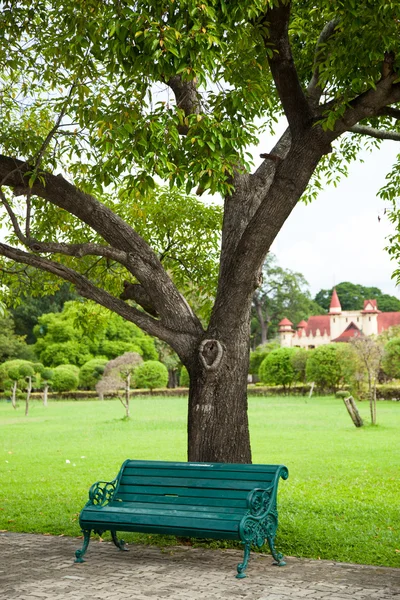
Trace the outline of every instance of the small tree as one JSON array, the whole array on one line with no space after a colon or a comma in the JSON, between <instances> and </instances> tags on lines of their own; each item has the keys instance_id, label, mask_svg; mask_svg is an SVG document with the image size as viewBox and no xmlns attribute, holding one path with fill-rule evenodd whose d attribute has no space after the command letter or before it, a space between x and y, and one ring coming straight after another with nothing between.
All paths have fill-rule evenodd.
<instances>
[{"instance_id":1,"label":"small tree","mask_svg":"<svg viewBox=\"0 0 400 600\"><path fill-rule=\"evenodd\" d=\"M125 417L130 419L130 387L132 375L137 366L141 364L143 359L138 353L128 352L108 362L104 369L104 376L96 386L100 399L103 399L105 392L115 391L118 395L118 397L125 409ZM118 393L122 388L125 392L122 396Z\"/></svg>"},{"instance_id":2,"label":"small tree","mask_svg":"<svg viewBox=\"0 0 400 600\"><path fill-rule=\"evenodd\" d=\"M29 402L32 389L32 378L35 374L33 367L29 364L24 364L19 367L19 374L20 378L24 380L27 384L26 387L25 410L25 416L27 416L29 411Z\"/></svg>"},{"instance_id":3,"label":"small tree","mask_svg":"<svg viewBox=\"0 0 400 600\"><path fill-rule=\"evenodd\" d=\"M293 383L295 379L296 373L292 363L292 359L297 350L293 348L280 348L269 353L262 362L259 369L259 376L262 382L274 385L281 385L285 388Z\"/></svg>"},{"instance_id":4,"label":"small tree","mask_svg":"<svg viewBox=\"0 0 400 600\"><path fill-rule=\"evenodd\" d=\"M168 371L164 364L158 361L146 361L137 367L135 371L135 387L149 389L152 391L156 388L166 387L168 380Z\"/></svg>"},{"instance_id":5,"label":"small tree","mask_svg":"<svg viewBox=\"0 0 400 600\"><path fill-rule=\"evenodd\" d=\"M384 354L384 346L381 340L370 337L360 337L352 339L351 343L361 363L364 367L367 376L368 384L368 389L370 404L371 424L376 425L376 385L379 371L381 367L382 361Z\"/></svg>"},{"instance_id":6,"label":"small tree","mask_svg":"<svg viewBox=\"0 0 400 600\"><path fill-rule=\"evenodd\" d=\"M179 376L179 386L182 387L189 387L190 381L188 372L185 366L182 366Z\"/></svg>"},{"instance_id":7,"label":"small tree","mask_svg":"<svg viewBox=\"0 0 400 600\"><path fill-rule=\"evenodd\" d=\"M291 363L295 372L295 381L298 381L305 384L306 378L306 368L307 360L309 356L309 352L303 348L297 348L291 357Z\"/></svg>"},{"instance_id":8,"label":"small tree","mask_svg":"<svg viewBox=\"0 0 400 600\"><path fill-rule=\"evenodd\" d=\"M48 404L48 389L51 382L54 376L54 370L53 370L49 368L44 368L41 374L41 382L43 386L43 404L46 408Z\"/></svg>"},{"instance_id":9,"label":"small tree","mask_svg":"<svg viewBox=\"0 0 400 600\"><path fill-rule=\"evenodd\" d=\"M259 370L261 364L268 354L274 350L279 349L279 344L276 342L271 342L258 346L254 351L250 352L249 373L258 376Z\"/></svg>"}]
</instances>

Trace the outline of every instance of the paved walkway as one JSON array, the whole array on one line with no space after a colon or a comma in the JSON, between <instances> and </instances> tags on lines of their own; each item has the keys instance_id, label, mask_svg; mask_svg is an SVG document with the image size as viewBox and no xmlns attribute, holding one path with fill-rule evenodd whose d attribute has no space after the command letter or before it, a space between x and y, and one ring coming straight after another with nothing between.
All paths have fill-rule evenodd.
<instances>
[{"instance_id":1,"label":"paved walkway","mask_svg":"<svg viewBox=\"0 0 400 600\"><path fill-rule=\"evenodd\" d=\"M373 567L303 559L288 558L286 567L273 567L271 556L252 554L246 579L238 580L234 577L237 565L243 554L235 550L208 550L179 547L164 549L145 546L130 546L130 552L119 552L111 543L92 541L84 564L73 564L74 550L82 544L80 539L26 534L0 533L0 600L149 600L149 598L173 600L229 600L233 599L254 600L400 600L400 569Z\"/></svg>"}]
</instances>

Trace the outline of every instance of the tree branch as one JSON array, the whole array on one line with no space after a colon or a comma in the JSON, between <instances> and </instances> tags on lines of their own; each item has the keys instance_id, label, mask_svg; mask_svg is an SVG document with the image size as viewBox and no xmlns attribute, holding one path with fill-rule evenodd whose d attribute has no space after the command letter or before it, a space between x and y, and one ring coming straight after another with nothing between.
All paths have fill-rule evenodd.
<instances>
[{"instance_id":1,"label":"tree branch","mask_svg":"<svg viewBox=\"0 0 400 600\"><path fill-rule=\"evenodd\" d=\"M202 330L201 324L173 283L154 252L139 234L122 219L106 206L88 194L83 193L71 184L60 175L56 176L49 173L40 173L45 181L45 185L37 178L33 184L32 193L67 211L88 225L108 242L112 248L129 254L129 269L142 284L147 293L151 298L155 309L161 316L167 326L178 331L184 330L199 334ZM24 177L29 168L25 163L0 155L0 179L10 187L22 190L21 181L24 186L25 194L29 188Z\"/></svg>"},{"instance_id":2,"label":"tree branch","mask_svg":"<svg viewBox=\"0 0 400 600\"><path fill-rule=\"evenodd\" d=\"M155 317L158 317L158 314L153 305L151 299L140 284L133 284L127 281L124 281L124 290L120 296L121 300L126 300L130 299L133 300L143 308L146 312Z\"/></svg>"},{"instance_id":3,"label":"tree branch","mask_svg":"<svg viewBox=\"0 0 400 600\"><path fill-rule=\"evenodd\" d=\"M339 22L339 18L336 18L327 23L320 34L315 50L314 65L314 71L307 90L307 94L313 106L317 105L323 92L323 89L320 85L319 77L320 79L319 63L321 56L324 52L326 43L333 35Z\"/></svg>"},{"instance_id":4,"label":"tree branch","mask_svg":"<svg viewBox=\"0 0 400 600\"><path fill-rule=\"evenodd\" d=\"M355 125L349 129L350 132L375 138L377 139L386 140L400 141L400 132L395 132L380 130L372 127L360 125Z\"/></svg>"},{"instance_id":5,"label":"tree branch","mask_svg":"<svg viewBox=\"0 0 400 600\"><path fill-rule=\"evenodd\" d=\"M52 274L72 283L80 295L95 302L116 313L137 325L146 332L163 340L172 346L181 356L189 353L193 341L190 333L179 333L166 327L158 320L115 297L105 290L96 286L85 277L72 269L43 257L25 252L0 242L0 255L19 263L25 264Z\"/></svg>"},{"instance_id":6,"label":"tree branch","mask_svg":"<svg viewBox=\"0 0 400 600\"><path fill-rule=\"evenodd\" d=\"M182 80L181 75L175 75L169 79L166 83L172 90L174 93L177 105L178 108L182 109L186 117L192 114L200 114L201 110L200 99L197 89L197 83L196 79L190 80ZM179 134L186 135L189 129L188 125L180 125L178 128Z\"/></svg>"},{"instance_id":7,"label":"tree branch","mask_svg":"<svg viewBox=\"0 0 400 600\"><path fill-rule=\"evenodd\" d=\"M266 48L272 49L272 55L267 55L272 75L286 116L292 133L302 130L311 123L313 116L311 108L302 88L294 62L289 41L288 30L291 6L290 2L281 3L267 10L263 23L268 29L268 33L263 35Z\"/></svg>"}]
</instances>

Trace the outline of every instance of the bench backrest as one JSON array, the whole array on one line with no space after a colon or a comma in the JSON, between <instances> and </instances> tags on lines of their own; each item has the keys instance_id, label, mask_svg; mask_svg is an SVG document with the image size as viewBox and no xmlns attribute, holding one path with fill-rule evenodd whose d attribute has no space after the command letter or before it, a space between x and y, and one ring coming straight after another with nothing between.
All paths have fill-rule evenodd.
<instances>
[{"instance_id":1,"label":"bench backrest","mask_svg":"<svg viewBox=\"0 0 400 600\"><path fill-rule=\"evenodd\" d=\"M126 460L120 471L118 486L114 497L114 501L147 503L184 504L199 506L220 506L246 508L246 502L249 492L255 488L261 488L265 489L276 484L280 476L287 479L287 469L282 465L235 464L217 463L191 463Z\"/></svg>"}]
</instances>

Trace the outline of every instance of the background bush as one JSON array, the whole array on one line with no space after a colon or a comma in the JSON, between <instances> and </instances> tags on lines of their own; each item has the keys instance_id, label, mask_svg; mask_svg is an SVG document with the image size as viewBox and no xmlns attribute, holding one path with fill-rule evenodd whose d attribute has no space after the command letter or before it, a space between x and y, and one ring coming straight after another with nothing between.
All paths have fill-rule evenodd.
<instances>
[{"instance_id":1,"label":"background bush","mask_svg":"<svg viewBox=\"0 0 400 600\"><path fill-rule=\"evenodd\" d=\"M71 391L75 390L78 386L79 382L79 369L77 374L74 370L69 367L74 365L60 365L54 369L53 374L53 378L51 384L54 391L58 392Z\"/></svg>"},{"instance_id":2,"label":"background bush","mask_svg":"<svg viewBox=\"0 0 400 600\"><path fill-rule=\"evenodd\" d=\"M264 383L272 385L281 385L285 387L290 386L295 380L296 376L296 372L292 362L292 359L296 352L296 348L279 348L269 353L262 362L259 369L259 374L260 380Z\"/></svg>"},{"instance_id":3,"label":"background bush","mask_svg":"<svg viewBox=\"0 0 400 600\"><path fill-rule=\"evenodd\" d=\"M179 377L179 386L182 387L189 387L190 383L190 379L189 374L185 366L182 366Z\"/></svg>"},{"instance_id":4,"label":"background bush","mask_svg":"<svg viewBox=\"0 0 400 600\"><path fill-rule=\"evenodd\" d=\"M151 390L158 388L166 387L168 380L168 370L160 361L147 361L137 367L134 373L134 383L136 388L146 388Z\"/></svg>"},{"instance_id":5,"label":"background bush","mask_svg":"<svg viewBox=\"0 0 400 600\"><path fill-rule=\"evenodd\" d=\"M335 391L340 387L346 384L349 385L352 383L356 369L357 360L354 349L350 344L342 343L334 343L320 346L309 352L309 356L306 364L306 373L307 381L311 382L315 382L318 387Z\"/></svg>"},{"instance_id":6,"label":"background bush","mask_svg":"<svg viewBox=\"0 0 400 600\"><path fill-rule=\"evenodd\" d=\"M97 383L101 377L103 373L108 360L107 358L102 358L98 357L91 360L87 362L80 368L79 375L79 386L83 388L90 389L94 389Z\"/></svg>"}]
</instances>

